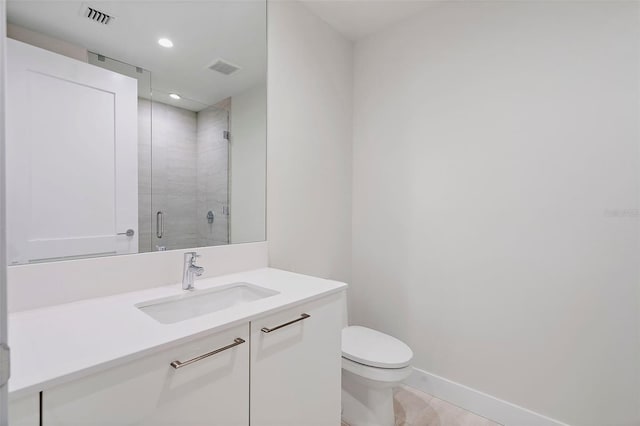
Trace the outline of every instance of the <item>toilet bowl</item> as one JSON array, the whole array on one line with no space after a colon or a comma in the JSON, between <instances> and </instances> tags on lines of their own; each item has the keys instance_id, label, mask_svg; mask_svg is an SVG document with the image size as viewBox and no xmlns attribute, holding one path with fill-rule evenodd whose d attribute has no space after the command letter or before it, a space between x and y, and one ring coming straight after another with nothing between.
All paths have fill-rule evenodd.
<instances>
[{"instance_id":1,"label":"toilet bowl","mask_svg":"<svg viewBox=\"0 0 640 426\"><path fill-rule=\"evenodd\" d=\"M395 422L393 406L393 388L410 376L412 370L410 363L413 356L412 350L403 342L386 334L365 327L355 326L343 328L342 335L342 419L351 426L393 426Z\"/></svg>"}]
</instances>

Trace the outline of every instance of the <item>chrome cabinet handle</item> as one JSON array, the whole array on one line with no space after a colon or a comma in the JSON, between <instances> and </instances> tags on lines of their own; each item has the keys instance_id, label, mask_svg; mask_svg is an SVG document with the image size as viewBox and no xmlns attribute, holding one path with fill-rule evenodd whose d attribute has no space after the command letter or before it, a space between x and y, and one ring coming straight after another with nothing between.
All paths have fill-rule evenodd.
<instances>
[{"instance_id":1,"label":"chrome cabinet handle","mask_svg":"<svg viewBox=\"0 0 640 426\"><path fill-rule=\"evenodd\" d=\"M135 235L135 231L132 229L127 229L126 232L121 233L117 233L117 235L126 235L127 237L131 237Z\"/></svg>"},{"instance_id":2,"label":"chrome cabinet handle","mask_svg":"<svg viewBox=\"0 0 640 426\"><path fill-rule=\"evenodd\" d=\"M295 323L301 321L310 317L310 315L305 313L302 313L299 318L296 319L277 326L272 328L270 328L264 327L260 330L265 333L269 333L275 331L279 329Z\"/></svg>"},{"instance_id":3,"label":"chrome cabinet handle","mask_svg":"<svg viewBox=\"0 0 640 426\"><path fill-rule=\"evenodd\" d=\"M178 360L171 362L170 364L175 370L180 368L199 361L234 347L246 342L241 338L235 338L233 343L218 349L188 360L183 362Z\"/></svg>"},{"instance_id":4,"label":"chrome cabinet handle","mask_svg":"<svg viewBox=\"0 0 640 426\"><path fill-rule=\"evenodd\" d=\"M163 237L164 229L163 211L158 211L156 215L156 234L157 238L161 238Z\"/></svg>"}]
</instances>

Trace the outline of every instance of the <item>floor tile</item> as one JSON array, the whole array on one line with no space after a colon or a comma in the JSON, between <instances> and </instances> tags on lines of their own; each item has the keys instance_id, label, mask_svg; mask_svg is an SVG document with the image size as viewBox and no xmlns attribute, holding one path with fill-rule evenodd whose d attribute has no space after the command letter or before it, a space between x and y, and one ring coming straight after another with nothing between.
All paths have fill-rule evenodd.
<instances>
[{"instance_id":1,"label":"floor tile","mask_svg":"<svg viewBox=\"0 0 640 426\"><path fill-rule=\"evenodd\" d=\"M499 424L490 420L465 410L450 403L414 389L406 386L400 386L394 390L394 408L396 420L396 426L500 426ZM342 422L341 426L350 426Z\"/></svg>"}]
</instances>

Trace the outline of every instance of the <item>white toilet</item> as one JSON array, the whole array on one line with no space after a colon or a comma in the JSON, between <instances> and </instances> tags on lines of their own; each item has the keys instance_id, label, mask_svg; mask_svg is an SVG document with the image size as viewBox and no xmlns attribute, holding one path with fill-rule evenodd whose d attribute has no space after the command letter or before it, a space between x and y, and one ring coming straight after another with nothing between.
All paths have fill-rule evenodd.
<instances>
[{"instance_id":1,"label":"white toilet","mask_svg":"<svg viewBox=\"0 0 640 426\"><path fill-rule=\"evenodd\" d=\"M395 425L392 388L410 376L412 370L410 365L413 355L412 350L404 342L385 334L362 326L350 326L343 329L342 334L342 419L351 426L391 426Z\"/></svg>"}]
</instances>

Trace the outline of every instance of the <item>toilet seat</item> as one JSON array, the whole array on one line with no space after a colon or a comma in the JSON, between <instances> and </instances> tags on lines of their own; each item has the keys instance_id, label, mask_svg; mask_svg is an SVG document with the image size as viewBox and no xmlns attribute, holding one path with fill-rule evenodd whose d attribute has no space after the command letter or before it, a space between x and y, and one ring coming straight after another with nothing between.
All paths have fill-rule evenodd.
<instances>
[{"instance_id":1,"label":"toilet seat","mask_svg":"<svg viewBox=\"0 0 640 426\"><path fill-rule=\"evenodd\" d=\"M364 365L342 357L342 370L354 374L354 377L365 379L370 381L369 386L375 387L380 386L385 387L387 384L403 382L405 380L412 374L413 370L411 366L407 366L402 368L381 368Z\"/></svg>"},{"instance_id":2,"label":"toilet seat","mask_svg":"<svg viewBox=\"0 0 640 426\"><path fill-rule=\"evenodd\" d=\"M393 337L369 328L358 326L350 326L342 329L342 356L348 360L367 366L382 369L403 369L409 365L413 357L413 352L405 343Z\"/></svg>"}]
</instances>

